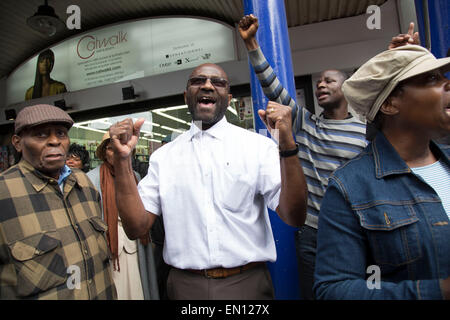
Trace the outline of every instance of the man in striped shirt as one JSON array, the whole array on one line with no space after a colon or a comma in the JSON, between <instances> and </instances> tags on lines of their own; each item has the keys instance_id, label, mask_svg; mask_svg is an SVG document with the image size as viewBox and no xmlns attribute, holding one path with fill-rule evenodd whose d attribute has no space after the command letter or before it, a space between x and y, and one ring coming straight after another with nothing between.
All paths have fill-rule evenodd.
<instances>
[{"instance_id":1,"label":"man in striped shirt","mask_svg":"<svg viewBox=\"0 0 450 320\"><path fill-rule=\"evenodd\" d=\"M308 192L307 218L305 223L296 234L296 242L301 294L303 299L313 299L312 291L315 260L318 217L322 200L328 184L328 178L334 170L350 159L359 154L367 144L365 136L366 130L366 124L348 112L348 105L341 90L341 85L348 78L343 72L336 70L325 70L316 84L316 96L318 103L324 110L320 116L316 116L297 104L282 85L264 56L255 37L258 26L258 19L251 14L241 19L239 26L239 31L249 52L250 61L260 82L264 92L270 101L267 110L292 107L293 132L299 145L299 156L307 182Z\"/></svg>"}]
</instances>

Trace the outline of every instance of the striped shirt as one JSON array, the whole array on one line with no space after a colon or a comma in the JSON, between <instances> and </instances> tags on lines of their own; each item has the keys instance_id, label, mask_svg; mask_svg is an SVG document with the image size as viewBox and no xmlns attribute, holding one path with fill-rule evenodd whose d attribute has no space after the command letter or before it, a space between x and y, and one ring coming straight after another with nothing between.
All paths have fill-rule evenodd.
<instances>
[{"instance_id":1,"label":"striped shirt","mask_svg":"<svg viewBox=\"0 0 450 320\"><path fill-rule=\"evenodd\" d=\"M308 188L308 201L306 225L317 229L320 206L328 184L328 179L332 172L347 161L360 153L368 145L365 137L366 129L366 123L353 116L343 120L326 119L322 116L317 116L311 113L305 108L298 106L280 82L273 70L265 58L260 48L249 52L250 61L261 84L264 94L271 100L291 107L293 118L293 131L299 146L298 155L301 161Z\"/></svg>"},{"instance_id":2,"label":"striped shirt","mask_svg":"<svg viewBox=\"0 0 450 320\"><path fill-rule=\"evenodd\" d=\"M84 172L74 168L65 181L63 193L55 179L45 176L24 160L21 161L0 175L0 299L113 299L117 297L110 270L108 249L105 236L106 224L101 220L100 196Z\"/></svg>"},{"instance_id":3,"label":"striped shirt","mask_svg":"<svg viewBox=\"0 0 450 320\"><path fill-rule=\"evenodd\" d=\"M450 169L443 161L438 161L433 164L421 167L411 168L412 172L423 179L426 183L432 187L440 198L442 203L445 210L450 220Z\"/></svg>"}]
</instances>

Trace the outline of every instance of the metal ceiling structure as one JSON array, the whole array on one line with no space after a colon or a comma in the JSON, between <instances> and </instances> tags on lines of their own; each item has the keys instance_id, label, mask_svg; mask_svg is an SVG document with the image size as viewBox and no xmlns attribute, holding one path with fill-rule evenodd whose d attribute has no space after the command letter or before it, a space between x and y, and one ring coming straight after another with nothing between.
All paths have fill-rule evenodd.
<instances>
[{"instance_id":1,"label":"metal ceiling structure","mask_svg":"<svg viewBox=\"0 0 450 320\"><path fill-rule=\"evenodd\" d=\"M26 23L27 18L35 14L39 6L44 5L44 0L1 0L0 5L0 28L1 32L0 61L0 78L6 77L23 62L40 51L76 34L110 24L143 18L172 15L184 15L206 17L216 19L234 26L243 15L244 10L242 0L49 0L48 5L54 8L60 19L65 22L70 15L66 13L68 6L74 4L80 7L81 15L81 30L75 30L65 29L51 37L46 37L31 29ZM368 5L382 5L386 0L285 0L288 27L292 27L364 14Z\"/></svg>"}]
</instances>

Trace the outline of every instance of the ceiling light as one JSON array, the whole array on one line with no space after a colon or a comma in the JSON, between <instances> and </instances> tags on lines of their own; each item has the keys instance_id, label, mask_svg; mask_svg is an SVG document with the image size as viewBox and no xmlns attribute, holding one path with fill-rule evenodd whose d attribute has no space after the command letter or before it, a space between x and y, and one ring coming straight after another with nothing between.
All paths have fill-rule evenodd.
<instances>
[{"instance_id":1,"label":"ceiling light","mask_svg":"<svg viewBox=\"0 0 450 320\"><path fill-rule=\"evenodd\" d=\"M5 113L6 120L15 120L16 118L16 110L14 109L7 109L4 111Z\"/></svg>"},{"instance_id":2,"label":"ceiling light","mask_svg":"<svg viewBox=\"0 0 450 320\"><path fill-rule=\"evenodd\" d=\"M103 134L107 132L103 130L99 130L94 128L87 127L77 124L73 124L73 127L79 128L91 131L98 132Z\"/></svg>"},{"instance_id":3,"label":"ceiling light","mask_svg":"<svg viewBox=\"0 0 450 320\"><path fill-rule=\"evenodd\" d=\"M186 125L189 125L189 123L183 120L166 114L160 111L153 111L153 113L155 113L163 117L179 122Z\"/></svg>"},{"instance_id":4,"label":"ceiling light","mask_svg":"<svg viewBox=\"0 0 450 320\"><path fill-rule=\"evenodd\" d=\"M187 108L187 105L182 105L178 106L174 106L172 107L162 108L158 109L158 111L162 111L163 112L175 110L183 109Z\"/></svg>"},{"instance_id":5,"label":"ceiling light","mask_svg":"<svg viewBox=\"0 0 450 320\"><path fill-rule=\"evenodd\" d=\"M161 129L166 129L164 130L172 131L180 133L182 133L185 131L177 129L165 126L161 126Z\"/></svg>"},{"instance_id":6,"label":"ceiling light","mask_svg":"<svg viewBox=\"0 0 450 320\"><path fill-rule=\"evenodd\" d=\"M227 110L234 114L236 116L237 116L237 112L236 111L233 107L229 106L228 106Z\"/></svg>"},{"instance_id":7,"label":"ceiling light","mask_svg":"<svg viewBox=\"0 0 450 320\"><path fill-rule=\"evenodd\" d=\"M58 16L55 14L55 10L50 6L48 6L48 2L49 1L45 0L45 4L38 7L38 11L32 16L27 19L26 23L33 29L44 35L50 37L56 34L56 32L62 30L65 26L64 22L60 20Z\"/></svg>"}]
</instances>

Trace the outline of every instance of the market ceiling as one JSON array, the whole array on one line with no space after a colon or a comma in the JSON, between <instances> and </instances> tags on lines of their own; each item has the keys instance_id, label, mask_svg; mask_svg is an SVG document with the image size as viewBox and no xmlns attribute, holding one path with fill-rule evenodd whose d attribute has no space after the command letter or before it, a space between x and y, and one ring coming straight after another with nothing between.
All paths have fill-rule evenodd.
<instances>
[{"instance_id":1,"label":"market ceiling","mask_svg":"<svg viewBox=\"0 0 450 320\"><path fill-rule=\"evenodd\" d=\"M70 30L65 28L60 32L51 37L46 37L33 30L26 24L26 20L37 12L39 6L44 5L45 0L0 0L0 28L1 32L0 59L0 78L6 77L23 62L44 49L72 36L109 24L151 17L173 15L182 15L206 17L216 19L235 26L242 16L244 11L242 0L48 0L48 5L54 8L56 14L64 23L69 16L66 12L68 7L75 4L81 9L81 30ZM367 7L372 4L381 5L387 0L285 0L288 27L292 27L353 16L365 13Z\"/></svg>"}]
</instances>

